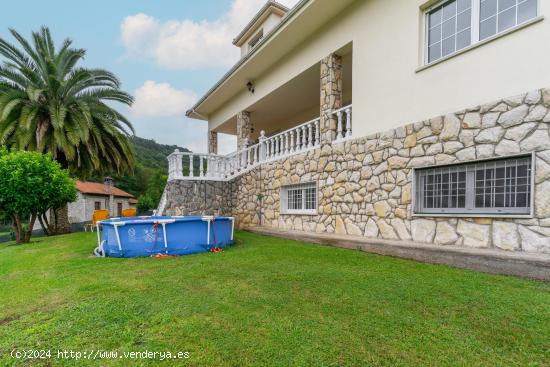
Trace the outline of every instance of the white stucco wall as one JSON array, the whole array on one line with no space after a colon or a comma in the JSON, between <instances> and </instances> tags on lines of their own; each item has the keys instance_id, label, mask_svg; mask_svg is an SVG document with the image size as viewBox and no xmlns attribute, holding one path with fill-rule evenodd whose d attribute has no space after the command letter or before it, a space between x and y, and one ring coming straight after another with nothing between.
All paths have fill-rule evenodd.
<instances>
[{"instance_id":1,"label":"white stucco wall","mask_svg":"<svg viewBox=\"0 0 550 367\"><path fill-rule=\"evenodd\" d=\"M247 54L250 48L249 43L258 33L261 29L263 32L263 36L267 35L281 20L281 16L277 15L278 14L271 13L264 22L260 24L257 28L245 41L241 47L241 57Z\"/></svg>"},{"instance_id":2,"label":"white stucco wall","mask_svg":"<svg viewBox=\"0 0 550 367\"><path fill-rule=\"evenodd\" d=\"M353 112L354 136L363 136L397 127L409 122L418 121L537 88L550 86L549 59L550 19L545 19L424 70L417 71L423 64L424 35L422 6L426 4L424 0L357 0L265 73L255 79L255 94L248 93L245 88L209 116L209 128L213 129L267 95L317 62L325 56L351 42L353 46ZM539 16L550 17L550 1L540 0Z\"/></svg>"}]
</instances>

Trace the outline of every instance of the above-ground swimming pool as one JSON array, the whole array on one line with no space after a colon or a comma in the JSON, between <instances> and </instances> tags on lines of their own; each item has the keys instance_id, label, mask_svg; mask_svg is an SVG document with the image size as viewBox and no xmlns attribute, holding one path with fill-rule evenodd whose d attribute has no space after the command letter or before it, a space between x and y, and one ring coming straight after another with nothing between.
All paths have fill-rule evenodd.
<instances>
[{"instance_id":1,"label":"above-ground swimming pool","mask_svg":"<svg viewBox=\"0 0 550 367\"><path fill-rule=\"evenodd\" d=\"M234 217L192 216L180 217L158 216L147 217L114 218L102 221L98 225L103 231L98 230L98 247L95 252L97 256L122 257L129 257L152 256L160 254L173 255L182 255L205 252L213 248L221 248L233 244Z\"/></svg>"}]
</instances>

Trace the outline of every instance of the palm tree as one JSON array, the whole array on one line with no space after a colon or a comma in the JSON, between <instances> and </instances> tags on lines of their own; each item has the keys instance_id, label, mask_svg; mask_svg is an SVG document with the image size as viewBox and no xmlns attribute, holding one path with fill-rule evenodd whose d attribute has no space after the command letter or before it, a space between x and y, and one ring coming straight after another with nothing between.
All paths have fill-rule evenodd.
<instances>
[{"instance_id":1,"label":"palm tree","mask_svg":"<svg viewBox=\"0 0 550 367\"><path fill-rule=\"evenodd\" d=\"M134 98L120 89L120 80L107 70L76 67L86 54L85 50L71 47L72 41L67 38L57 50L48 28L43 26L40 31L32 33L32 45L15 30L9 30L19 45L20 49L0 37L0 54L4 59L0 67L0 144L18 149L48 152L64 167L80 178L93 174L112 173L123 174L133 171L134 153L129 138L134 132L132 125L125 117L107 103L117 102L130 106ZM62 220L66 225L69 220Z\"/></svg>"}]
</instances>

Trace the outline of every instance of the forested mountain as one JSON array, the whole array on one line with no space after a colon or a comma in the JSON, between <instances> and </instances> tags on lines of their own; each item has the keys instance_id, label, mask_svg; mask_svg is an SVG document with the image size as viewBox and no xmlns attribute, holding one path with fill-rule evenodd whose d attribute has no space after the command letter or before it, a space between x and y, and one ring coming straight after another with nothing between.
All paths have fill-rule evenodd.
<instances>
[{"instance_id":1,"label":"forested mountain","mask_svg":"<svg viewBox=\"0 0 550 367\"><path fill-rule=\"evenodd\" d=\"M190 152L188 149L174 145L168 145L160 144L151 139L146 139L135 136L130 140L133 142L136 155L136 161L140 163L144 168L157 169L163 169L166 174L168 167L167 160L167 156L172 153L176 148L183 152Z\"/></svg>"},{"instance_id":2,"label":"forested mountain","mask_svg":"<svg viewBox=\"0 0 550 367\"><path fill-rule=\"evenodd\" d=\"M173 152L176 148L183 152L190 152L187 148L171 145L160 144L151 139L146 139L135 136L131 138L136 155L136 162L134 171L134 175L119 176L113 175L115 186L135 196L140 202L138 205L141 210L144 210L156 208L166 182L168 171L168 167L167 156ZM90 181L102 182L104 177L92 177Z\"/></svg>"}]
</instances>

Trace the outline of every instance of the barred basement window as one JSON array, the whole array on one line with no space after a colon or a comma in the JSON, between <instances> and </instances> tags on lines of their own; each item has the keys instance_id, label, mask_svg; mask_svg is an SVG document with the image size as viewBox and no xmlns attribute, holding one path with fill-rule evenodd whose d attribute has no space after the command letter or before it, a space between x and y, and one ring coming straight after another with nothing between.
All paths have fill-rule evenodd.
<instances>
[{"instance_id":1,"label":"barred basement window","mask_svg":"<svg viewBox=\"0 0 550 367\"><path fill-rule=\"evenodd\" d=\"M527 156L517 157L439 167L419 169L415 170L415 201L414 206L416 214L445 214L449 213L464 214L527 215L531 213L532 173L532 156Z\"/></svg>"},{"instance_id":2,"label":"barred basement window","mask_svg":"<svg viewBox=\"0 0 550 367\"><path fill-rule=\"evenodd\" d=\"M312 182L303 184L284 186L281 191L281 212L284 214L317 214L317 190L316 183Z\"/></svg>"}]
</instances>

